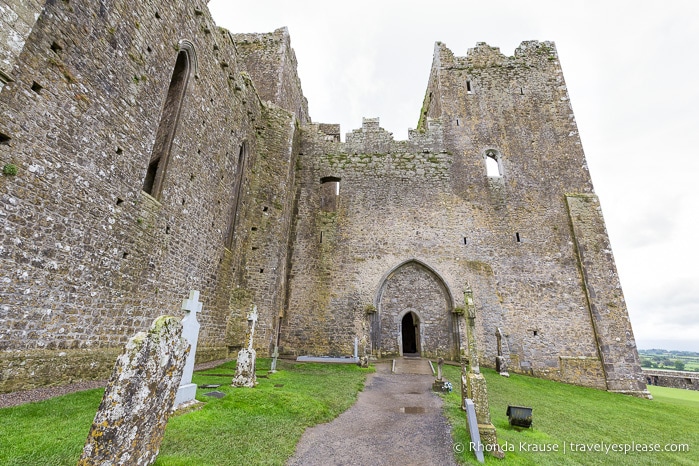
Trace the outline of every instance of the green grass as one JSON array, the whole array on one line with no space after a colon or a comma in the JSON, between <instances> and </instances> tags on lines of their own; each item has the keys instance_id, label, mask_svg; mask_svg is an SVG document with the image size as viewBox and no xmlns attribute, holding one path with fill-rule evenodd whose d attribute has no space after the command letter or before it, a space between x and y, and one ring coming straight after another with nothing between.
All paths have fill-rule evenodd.
<instances>
[{"instance_id":1,"label":"green grass","mask_svg":"<svg viewBox=\"0 0 699 466\"><path fill-rule=\"evenodd\" d=\"M505 378L486 368L483 372L487 380L491 419L497 430L499 444L508 448L505 460L501 461L486 455L486 463L534 465L583 464L647 465L658 464L699 464L699 392L651 386L653 401L519 375ZM464 453L457 454L457 459L464 464L477 464L473 453L468 450L469 436L465 413L460 410L460 391L456 390L445 397L445 411L451 424L455 444L466 446ZM571 452L571 444L599 445L603 448L613 445L634 445L647 445L688 444L689 452L634 452L626 454L619 452ZM530 430L511 427L505 414L508 404L533 407L533 426ZM460 379L458 367L447 366L444 374L457 388ZM530 451L535 448L552 449L556 444L559 451Z\"/></svg>"},{"instance_id":2,"label":"green grass","mask_svg":"<svg viewBox=\"0 0 699 466\"><path fill-rule=\"evenodd\" d=\"M0 465L53 465L68 464L75 465L80 455L91 424L102 397L103 389L95 389L71 394L36 403L31 403L15 407L0 409Z\"/></svg>"},{"instance_id":3,"label":"green grass","mask_svg":"<svg viewBox=\"0 0 699 466\"><path fill-rule=\"evenodd\" d=\"M277 373L267 375L270 359L258 359L258 385L255 389L230 387L235 370L235 361L210 370L195 373L193 381L198 384L222 384L216 390L227 394L221 399L203 396L214 389L197 389L197 399L207 402L202 409L170 418L156 465L190 465L283 464L293 453L295 446L306 427L331 420L354 403L369 370L352 365L296 364L279 361ZM0 465L76 465L103 392L99 389L80 392L40 402L0 410Z\"/></svg>"},{"instance_id":4,"label":"green grass","mask_svg":"<svg viewBox=\"0 0 699 466\"><path fill-rule=\"evenodd\" d=\"M639 464L699 464L699 392L652 386L653 401L517 375L504 378L486 369L492 421L497 428L499 442L508 449L504 462L486 455L486 463L527 465L594 464L634 465ZM285 464L306 427L331 420L351 405L362 388L368 370L351 365L296 364L280 361L278 373L267 375L270 360L261 358L258 362L258 387L251 389L229 387L235 367L233 362L194 375L196 384L222 384L217 390L227 394L222 400L203 396L209 389L198 389L197 398L206 402L204 408L170 418L156 466L182 465ZM74 465L79 457L93 418L102 396L103 390L90 390L22 406L0 409L0 465ZM465 414L460 410L459 367L445 366L445 375L455 386L455 391L445 396L445 411L450 421L455 444L468 446L469 438ZM570 444L634 444L688 444L690 452L638 452L634 453L570 452ZM533 406L533 429L510 428L505 415L507 404ZM559 452L523 451L521 444L545 448L558 445ZM471 452L465 451L456 458L466 464L477 464Z\"/></svg>"}]
</instances>

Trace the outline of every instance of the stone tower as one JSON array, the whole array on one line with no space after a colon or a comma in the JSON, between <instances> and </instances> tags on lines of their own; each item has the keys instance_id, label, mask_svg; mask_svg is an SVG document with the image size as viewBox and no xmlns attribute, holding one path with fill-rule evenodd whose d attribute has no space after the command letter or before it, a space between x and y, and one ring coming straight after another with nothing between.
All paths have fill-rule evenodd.
<instances>
[{"instance_id":1,"label":"stone tower","mask_svg":"<svg viewBox=\"0 0 699 466\"><path fill-rule=\"evenodd\" d=\"M496 328L505 332L506 350L514 371L609 390L635 393L644 391L637 352L597 197L594 193L554 43L523 42L512 57L504 57L498 49L480 43L464 57L455 57L445 45L438 43L417 130L411 131L409 141L394 141L391 134L379 127L378 119L365 119L362 128L348 134L346 144L338 141L335 127L313 126L303 144L303 163L288 312L281 334L287 351L348 353L353 336L361 335L372 353L378 356L410 353L455 358L464 350L462 290L469 282L481 319L479 331L483 363L493 365L496 357Z\"/></svg>"},{"instance_id":2,"label":"stone tower","mask_svg":"<svg viewBox=\"0 0 699 466\"><path fill-rule=\"evenodd\" d=\"M483 43L459 58L438 42L418 126L405 141L397 141L371 117L341 143L339 125L312 123L296 70L296 59L286 28L266 34L233 34L215 25L203 1L190 0L175 3L75 0L66 2L8 2L0 48L0 164L15 166L18 174L0 175L0 392L106 376L129 335L146 328L156 315L176 312L190 289L200 289L203 308L197 359L202 362L235 354L244 344L247 308L258 306L255 348L260 357L278 347L281 355L351 355L356 337L363 352L377 357L412 353L458 359L464 351L463 290L468 282L480 317L478 331L482 365L495 364L497 327L503 331L503 349L513 371L620 392L643 393L638 356L599 205L590 180L554 44L525 41L510 58Z\"/></svg>"}]
</instances>

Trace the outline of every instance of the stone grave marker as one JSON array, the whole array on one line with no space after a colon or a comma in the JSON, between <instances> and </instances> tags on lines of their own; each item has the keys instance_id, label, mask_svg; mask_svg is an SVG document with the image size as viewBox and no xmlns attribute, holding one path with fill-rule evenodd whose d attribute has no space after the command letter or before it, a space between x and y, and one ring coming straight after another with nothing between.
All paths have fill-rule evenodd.
<instances>
[{"instance_id":1,"label":"stone grave marker","mask_svg":"<svg viewBox=\"0 0 699 466\"><path fill-rule=\"evenodd\" d=\"M147 333L141 331L128 341L123 352L118 358L95 417L78 464L79 466L120 464L137 465L150 465L156 460L169 415L172 409L190 345L182 336L182 326L178 318L170 316L159 316L153 323Z\"/></svg>"},{"instance_id":2,"label":"stone grave marker","mask_svg":"<svg viewBox=\"0 0 699 466\"><path fill-rule=\"evenodd\" d=\"M474 404L472 400L466 399L463 407L466 411L471 441L470 443L471 449L480 463L484 463L484 459L483 446L480 439L479 427Z\"/></svg>"},{"instance_id":3,"label":"stone grave marker","mask_svg":"<svg viewBox=\"0 0 699 466\"><path fill-rule=\"evenodd\" d=\"M510 377L507 369L507 363L502 351L502 339L503 335L501 329L496 327L497 350L498 354L496 358L496 370L500 375L506 377Z\"/></svg>"},{"instance_id":4,"label":"stone grave marker","mask_svg":"<svg viewBox=\"0 0 699 466\"><path fill-rule=\"evenodd\" d=\"M468 371L462 378L462 384L466 381L466 398L472 400L475 406L478 428L481 440L486 446L487 451L491 452L495 457L504 458L504 453L497 443L496 427L491 423L486 381L479 368L475 325L476 313L472 292L468 286L464 292L464 301L466 306L468 351L469 357L469 366ZM462 398L464 391L462 386Z\"/></svg>"},{"instance_id":5,"label":"stone grave marker","mask_svg":"<svg viewBox=\"0 0 699 466\"><path fill-rule=\"evenodd\" d=\"M256 353L253 347L253 339L255 327L258 317L257 308L255 305L252 311L248 313L247 317L248 325L248 329L246 337L247 347L240 350L238 354L236 372L232 385L236 387L253 387L257 384L255 371L256 357Z\"/></svg>"},{"instance_id":6,"label":"stone grave marker","mask_svg":"<svg viewBox=\"0 0 699 466\"><path fill-rule=\"evenodd\" d=\"M433 391L443 392L447 392L451 390L451 384L443 380L443 370L444 358L438 358L437 371L437 377L434 381L432 387Z\"/></svg>"},{"instance_id":7,"label":"stone grave marker","mask_svg":"<svg viewBox=\"0 0 699 466\"><path fill-rule=\"evenodd\" d=\"M191 402L195 400L197 384L192 383L192 379L195 362L195 358L198 340L200 325L197 319L197 313L202 311L202 304L199 300L199 291L193 290L190 293L189 298L183 301L181 309L187 313L182 320L182 336L190 343L190 351L185 364L181 381L177 393L174 406L177 407L185 403Z\"/></svg>"},{"instance_id":8,"label":"stone grave marker","mask_svg":"<svg viewBox=\"0 0 699 466\"><path fill-rule=\"evenodd\" d=\"M276 369L278 357L279 355L278 348L275 344L274 350L272 356L272 360L270 369L269 373L276 373L277 371Z\"/></svg>"}]
</instances>

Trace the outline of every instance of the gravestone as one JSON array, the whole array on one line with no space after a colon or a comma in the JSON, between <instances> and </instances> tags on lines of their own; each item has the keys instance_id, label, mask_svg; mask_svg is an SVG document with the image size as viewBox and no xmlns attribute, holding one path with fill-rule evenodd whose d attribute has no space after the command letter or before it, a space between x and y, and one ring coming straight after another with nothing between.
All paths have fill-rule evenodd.
<instances>
[{"instance_id":1,"label":"gravestone","mask_svg":"<svg viewBox=\"0 0 699 466\"><path fill-rule=\"evenodd\" d=\"M185 403L189 403L195 400L197 384L192 383L193 373L200 326L196 314L202 310L202 304L199 300L199 291L192 290L188 299L183 301L181 309L187 313L182 320L182 336L190 343L190 351L187 357L183 372L182 378L176 396L174 406L177 407Z\"/></svg>"},{"instance_id":2,"label":"gravestone","mask_svg":"<svg viewBox=\"0 0 699 466\"><path fill-rule=\"evenodd\" d=\"M123 352L118 358L88 436L78 466L113 464L150 465L156 460L165 429L175 398L190 346L182 336L182 326L178 318L170 316L159 316L153 323L147 333L141 331L128 341Z\"/></svg>"},{"instance_id":3,"label":"gravestone","mask_svg":"<svg viewBox=\"0 0 699 466\"><path fill-rule=\"evenodd\" d=\"M451 390L451 384L447 384L447 382L443 380L443 371L444 359L440 357L438 360L437 369L437 377L434 381L432 387L433 391L442 392L447 392Z\"/></svg>"},{"instance_id":4,"label":"gravestone","mask_svg":"<svg viewBox=\"0 0 699 466\"><path fill-rule=\"evenodd\" d=\"M471 449L480 463L484 463L483 446L481 442L480 437L478 422L473 401L469 399L464 400L463 408L467 413L467 417L471 441L470 444Z\"/></svg>"},{"instance_id":5,"label":"gravestone","mask_svg":"<svg viewBox=\"0 0 699 466\"><path fill-rule=\"evenodd\" d=\"M496 328L497 350L498 354L496 358L496 370L500 375L505 377L509 377L509 374L507 370L507 363L502 351L502 339L503 335L500 328Z\"/></svg>"},{"instance_id":6,"label":"gravestone","mask_svg":"<svg viewBox=\"0 0 699 466\"><path fill-rule=\"evenodd\" d=\"M277 364L277 360L279 355L278 348L279 347L275 345L274 350L272 356L272 360L270 369L269 373L272 374L277 372L276 368Z\"/></svg>"},{"instance_id":7,"label":"gravestone","mask_svg":"<svg viewBox=\"0 0 699 466\"><path fill-rule=\"evenodd\" d=\"M256 353L253 347L253 338L256 323L258 319L257 308L255 305L252 311L247 315L248 329L246 337L247 347L240 350L238 354L236 372L232 385L236 387L253 387L257 384L255 371L256 357Z\"/></svg>"},{"instance_id":8,"label":"gravestone","mask_svg":"<svg viewBox=\"0 0 699 466\"><path fill-rule=\"evenodd\" d=\"M486 450L499 458L504 458L504 453L498 444L496 430L490 420L490 416L486 382L484 376L480 373L478 357L475 326L476 310L471 289L467 286L464 293L467 322L467 334L469 361L469 370L462 378L462 398L464 395L463 384L466 383L466 389L465 398L473 400L475 407L479 433L481 440L486 445Z\"/></svg>"}]
</instances>

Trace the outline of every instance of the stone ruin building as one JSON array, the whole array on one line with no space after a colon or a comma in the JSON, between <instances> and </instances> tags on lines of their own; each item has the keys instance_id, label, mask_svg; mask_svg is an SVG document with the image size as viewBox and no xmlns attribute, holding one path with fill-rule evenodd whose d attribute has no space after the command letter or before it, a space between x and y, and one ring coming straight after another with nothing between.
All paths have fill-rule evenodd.
<instances>
[{"instance_id":1,"label":"stone ruin building","mask_svg":"<svg viewBox=\"0 0 699 466\"><path fill-rule=\"evenodd\" d=\"M437 41L419 122L406 141L397 141L371 117L341 140L339 125L312 122L297 73L295 56L286 28L265 34L235 34L216 26L203 0L168 2L109 0L1 0L0 7L0 165L5 168L0 183L0 392L107 376L127 339L162 314L179 314L179 305L192 289L200 290L203 304L197 360L225 358L244 346L247 312L254 303L260 313L255 344L258 354L351 356L356 337L362 354L382 357L411 353L458 360L465 351L464 290L470 286L477 311L480 364L495 366L497 328L510 371L613 391L642 394L645 389L632 330L599 204L589 174L554 43L524 41L510 58L482 42L461 58Z\"/></svg>"}]
</instances>

